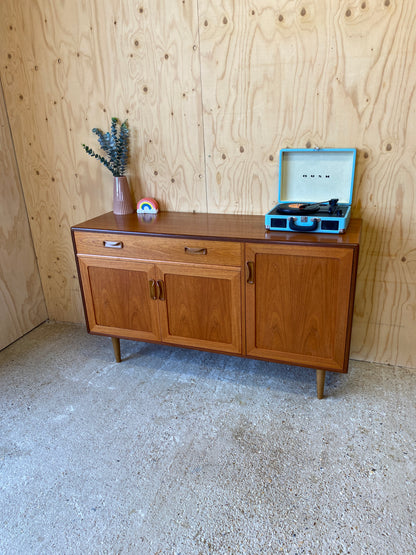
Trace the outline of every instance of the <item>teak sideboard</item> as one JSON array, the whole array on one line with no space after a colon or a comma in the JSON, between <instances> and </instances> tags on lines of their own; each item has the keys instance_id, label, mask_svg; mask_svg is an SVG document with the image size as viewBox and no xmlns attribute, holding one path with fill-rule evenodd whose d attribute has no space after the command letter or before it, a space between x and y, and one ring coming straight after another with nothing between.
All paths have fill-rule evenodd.
<instances>
[{"instance_id":1,"label":"teak sideboard","mask_svg":"<svg viewBox=\"0 0 416 555\"><path fill-rule=\"evenodd\" d=\"M347 372L348 368L354 297L358 258L361 220L352 219L346 233L341 235L266 231L263 216L161 212L153 217L134 214L117 216L110 212L71 228L81 287L87 327L90 333L112 337L116 361L120 361L120 338L173 345L312 368L316 370L318 399L323 397L326 371Z\"/></svg>"}]
</instances>

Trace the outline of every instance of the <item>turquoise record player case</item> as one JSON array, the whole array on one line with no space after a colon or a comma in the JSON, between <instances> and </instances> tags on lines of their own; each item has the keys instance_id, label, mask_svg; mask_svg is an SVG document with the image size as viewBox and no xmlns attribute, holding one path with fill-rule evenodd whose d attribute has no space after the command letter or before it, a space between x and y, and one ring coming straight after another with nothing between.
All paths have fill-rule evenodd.
<instances>
[{"instance_id":1,"label":"turquoise record player case","mask_svg":"<svg viewBox=\"0 0 416 555\"><path fill-rule=\"evenodd\" d=\"M265 227L270 230L283 231L325 233L344 233L347 228L351 215L356 155L356 148L347 148L339 149L329 148L327 149L284 149L280 150L279 164L278 204L265 216Z\"/></svg>"}]
</instances>

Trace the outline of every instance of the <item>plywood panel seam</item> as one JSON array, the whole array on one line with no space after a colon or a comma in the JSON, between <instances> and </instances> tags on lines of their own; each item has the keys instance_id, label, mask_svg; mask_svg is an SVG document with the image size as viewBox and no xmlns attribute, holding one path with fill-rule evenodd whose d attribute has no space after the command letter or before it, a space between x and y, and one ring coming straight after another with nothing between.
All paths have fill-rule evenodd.
<instances>
[{"instance_id":1,"label":"plywood panel seam","mask_svg":"<svg viewBox=\"0 0 416 555\"><path fill-rule=\"evenodd\" d=\"M205 137L205 121L203 99L203 85L202 72L201 49L200 26L200 5L199 0L196 0L197 20L198 53L199 55L199 70L200 92L201 119L202 133L203 160L204 168L205 197L205 208L207 213L209 213L208 194L207 167L207 153Z\"/></svg>"}]
</instances>

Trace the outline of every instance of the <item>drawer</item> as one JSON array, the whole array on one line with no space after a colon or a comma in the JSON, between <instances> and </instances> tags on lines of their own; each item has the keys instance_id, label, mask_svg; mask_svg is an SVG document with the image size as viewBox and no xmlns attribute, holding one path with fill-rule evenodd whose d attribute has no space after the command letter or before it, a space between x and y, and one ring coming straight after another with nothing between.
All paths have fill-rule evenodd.
<instances>
[{"instance_id":1,"label":"drawer","mask_svg":"<svg viewBox=\"0 0 416 555\"><path fill-rule=\"evenodd\" d=\"M142 259L151 260L194 263L233 266L240 266L242 261L242 244L237 242L201 240L176 238L153 237L145 236L75 231L74 236L78 255L97 255L109 257Z\"/></svg>"}]
</instances>

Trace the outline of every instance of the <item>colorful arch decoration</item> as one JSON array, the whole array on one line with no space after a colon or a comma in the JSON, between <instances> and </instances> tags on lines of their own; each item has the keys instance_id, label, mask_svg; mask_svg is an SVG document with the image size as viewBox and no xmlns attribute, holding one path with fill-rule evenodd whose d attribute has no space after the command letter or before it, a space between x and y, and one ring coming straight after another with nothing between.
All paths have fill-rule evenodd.
<instances>
[{"instance_id":1,"label":"colorful arch decoration","mask_svg":"<svg viewBox=\"0 0 416 555\"><path fill-rule=\"evenodd\" d=\"M159 207L158 203L155 199L151 198L143 198L138 202L137 207L137 213L145 213L154 214L158 213L159 209Z\"/></svg>"}]
</instances>

